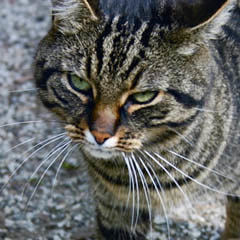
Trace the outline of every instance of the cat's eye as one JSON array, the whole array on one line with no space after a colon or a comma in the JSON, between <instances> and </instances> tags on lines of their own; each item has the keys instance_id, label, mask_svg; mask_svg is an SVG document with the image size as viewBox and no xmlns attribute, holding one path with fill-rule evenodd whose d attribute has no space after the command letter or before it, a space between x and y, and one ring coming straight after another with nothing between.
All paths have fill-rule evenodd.
<instances>
[{"instance_id":1,"label":"cat's eye","mask_svg":"<svg viewBox=\"0 0 240 240\"><path fill-rule=\"evenodd\" d=\"M136 93L132 95L132 99L135 100L133 101L139 104L146 104L152 101L156 96L158 92L154 91L145 91L147 92L142 92Z\"/></svg>"},{"instance_id":2,"label":"cat's eye","mask_svg":"<svg viewBox=\"0 0 240 240\"><path fill-rule=\"evenodd\" d=\"M91 89L91 85L86 81L74 74L68 74L68 80L71 86L74 90L79 91L85 93L90 91Z\"/></svg>"}]
</instances>

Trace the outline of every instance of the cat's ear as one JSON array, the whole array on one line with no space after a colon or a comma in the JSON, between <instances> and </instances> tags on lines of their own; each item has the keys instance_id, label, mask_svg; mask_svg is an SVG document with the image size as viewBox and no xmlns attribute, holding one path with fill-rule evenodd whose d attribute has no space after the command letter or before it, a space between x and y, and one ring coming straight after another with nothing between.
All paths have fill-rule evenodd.
<instances>
[{"instance_id":1,"label":"cat's ear","mask_svg":"<svg viewBox=\"0 0 240 240\"><path fill-rule=\"evenodd\" d=\"M179 20L184 26L193 30L200 30L204 29L206 33L207 32L213 37L217 35L217 34L221 32L221 28L226 22L229 18L231 14L231 10L236 6L238 0L195 0L191 1L187 0L179 0L178 8L178 12L182 12L185 14L178 14L182 17Z\"/></svg>"},{"instance_id":2,"label":"cat's ear","mask_svg":"<svg viewBox=\"0 0 240 240\"><path fill-rule=\"evenodd\" d=\"M53 8L52 13L52 22L53 26L63 33L73 33L82 30L87 29L87 26L91 24L100 20L100 16L98 8L98 0L52 0L52 4Z\"/></svg>"},{"instance_id":3,"label":"cat's ear","mask_svg":"<svg viewBox=\"0 0 240 240\"><path fill-rule=\"evenodd\" d=\"M212 1L206 0L176 0L176 16L175 16L180 25L187 27L193 28L208 22L208 21L219 13L230 1L228 0L210 0Z\"/></svg>"}]
</instances>

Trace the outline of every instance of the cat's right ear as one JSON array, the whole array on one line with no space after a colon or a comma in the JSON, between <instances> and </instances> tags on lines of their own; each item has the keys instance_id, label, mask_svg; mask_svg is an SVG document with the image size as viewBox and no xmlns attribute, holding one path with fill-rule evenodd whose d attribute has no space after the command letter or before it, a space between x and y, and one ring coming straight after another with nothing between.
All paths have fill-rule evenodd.
<instances>
[{"instance_id":1,"label":"cat's right ear","mask_svg":"<svg viewBox=\"0 0 240 240\"><path fill-rule=\"evenodd\" d=\"M101 17L100 16L98 8L98 0L52 0L52 23L54 27L64 34L74 33L82 30L86 30L92 24L99 21Z\"/></svg>"},{"instance_id":2,"label":"cat's right ear","mask_svg":"<svg viewBox=\"0 0 240 240\"><path fill-rule=\"evenodd\" d=\"M181 19L185 26L193 31L199 32L203 32L207 38L215 39L219 35L221 34L222 30L222 26L228 21L231 16L231 13L236 6L239 5L239 0L210 0L212 1L202 0L189 1L187 0L179 0L179 7L179 12L187 12ZM191 2L191 4L188 3Z\"/></svg>"}]
</instances>

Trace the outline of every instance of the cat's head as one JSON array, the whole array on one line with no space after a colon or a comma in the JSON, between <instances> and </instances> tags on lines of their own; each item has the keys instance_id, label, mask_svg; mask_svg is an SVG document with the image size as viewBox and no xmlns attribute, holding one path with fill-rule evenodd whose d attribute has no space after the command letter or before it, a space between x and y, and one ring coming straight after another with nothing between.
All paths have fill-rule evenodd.
<instances>
[{"instance_id":1,"label":"cat's head","mask_svg":"<svg viewBox=\"0 0 240 240\"><path fill-rule=\"evenodd\" d=\"M35 76L41 99L44 105L61 117L65 123L65 127L70 137L76 142L80 142L84 151L96 158L109 158L122 152L131 152L141 148L146 148L169 144L177 144L179 135L191 124L198 114L198 109L202 107L211 85L211 72L212 65L210 60L207 38L220 33L219 21L227 18L230 5L235 1L211 1L197 0L193 1L181 0L172 1L148 0L98 0L53 0L53 23L50 31L40 44L36 55L35 70Z\"/></svg>"}]
</instances>

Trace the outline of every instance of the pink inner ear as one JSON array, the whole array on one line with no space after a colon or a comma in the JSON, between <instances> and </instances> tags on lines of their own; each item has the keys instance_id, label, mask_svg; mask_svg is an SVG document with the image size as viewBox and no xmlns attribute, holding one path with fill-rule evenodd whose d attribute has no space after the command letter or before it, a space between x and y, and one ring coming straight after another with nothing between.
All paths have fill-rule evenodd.
<instances>
[{"instance_id":1,"label":"pink inner ear","mask_svg":"<svg viewBox=\"0 0 240 240\"><path fill-rule=\"evenodd\" d=\"M224 6L224 4L228 2L230 0L192 0L176 0L176 18L179 24L185 27L194 27L206 21L210 18L219 10Z\"/></svg>"}]
</instances>

